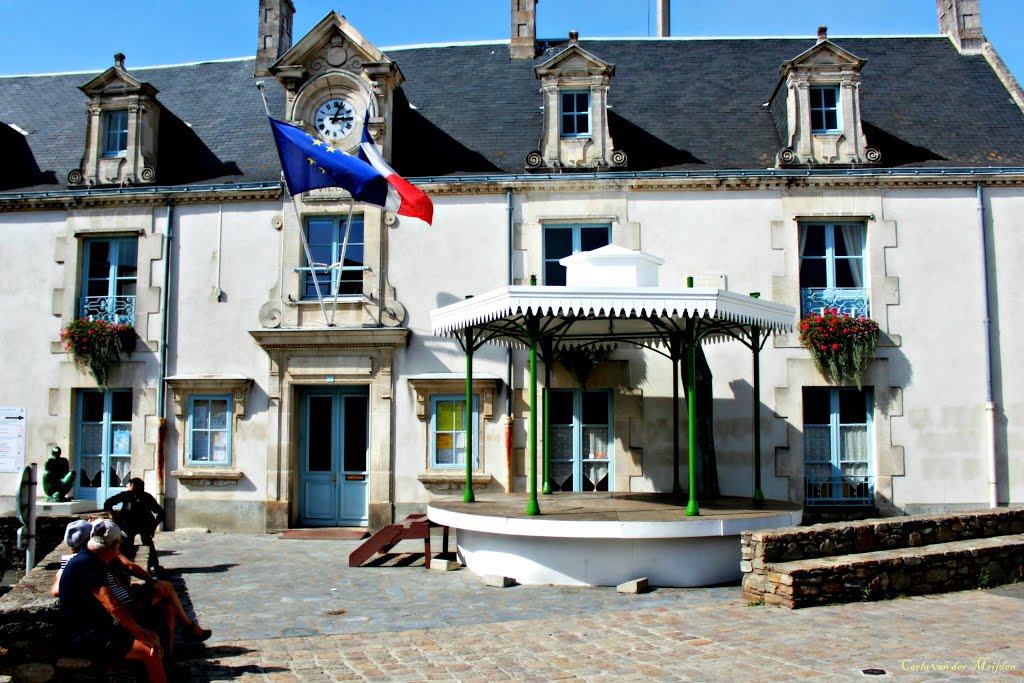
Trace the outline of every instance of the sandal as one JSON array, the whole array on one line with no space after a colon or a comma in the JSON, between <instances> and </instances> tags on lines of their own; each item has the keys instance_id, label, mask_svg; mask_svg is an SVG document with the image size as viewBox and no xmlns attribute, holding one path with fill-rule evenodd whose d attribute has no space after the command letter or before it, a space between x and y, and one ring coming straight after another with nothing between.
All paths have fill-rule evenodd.
<instances>
[{"instance_id":1,"label":"sandal","mask_svg":"<svg viewBox=\"0 0 1024 683\"><path fill-rule=\"evenodd\" d=\"M197 623L199 622L193 620L188 629L183 632L184 639L189 642L203 642L209 639L212 635L212 630L208 629L204 629Z\"/></svg>"}]
</instances>

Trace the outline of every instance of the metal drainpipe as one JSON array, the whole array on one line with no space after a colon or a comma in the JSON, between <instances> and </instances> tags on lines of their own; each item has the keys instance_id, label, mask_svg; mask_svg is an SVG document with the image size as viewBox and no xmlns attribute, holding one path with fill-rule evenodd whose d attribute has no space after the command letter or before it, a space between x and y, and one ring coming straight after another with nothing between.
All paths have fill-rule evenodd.
<instances>
[{"instance_id":1,"label":"metal drainpipe","mask_svg":"<svg viewBox=\"0 0 1024 683\"><path fill-rule=\"evenodd\" d=\"M512 395L513 388L512 381L512 351L510 347L506 351L506 403L503 421L505 433L505 493L512 493L512 438L514 421L512 415L513 400ZM507 242L507 283L510 287L513 283L513 213L512 196L513 192L510 187L506 192Z\"/></svg>"},{"instance_id":2,"label":"metal drainpipe","mask_svg":"<svg viewBox=\"0 0 1024 683\"><path fill-rule=\"evenodd\" d=\"M169 310L169 286L171 266L171 257L170 248L172 239L173 211L173 200L168 199L166 213L167 224L164 240L164 270L161 315L161 333L159 357L159 370L157 412L158 434L156 471L157 469L157 495L158 503L163 507L165 503L165 470L166 454L165 449L166 427L165 409L166 391L166 371Z\"/></svg>"},{"instance_id":3,"label":"metal drainpipe","mask_svg":"<svg viewBox=\"0 0 1024 683\"><path fill-rule=\"evenodd\" d=\"M994 401L992 361L992 345L988 277L989 271L983 190L983 184L979 181L976 186L977 205L982 254L982 287L984 311L983 325L985 344L985 355L986 401L985 408L988 439L989 481L989 504L991 508L998 508L998 468L996 448L996 405Z\"/></svg>"}]
</instances>

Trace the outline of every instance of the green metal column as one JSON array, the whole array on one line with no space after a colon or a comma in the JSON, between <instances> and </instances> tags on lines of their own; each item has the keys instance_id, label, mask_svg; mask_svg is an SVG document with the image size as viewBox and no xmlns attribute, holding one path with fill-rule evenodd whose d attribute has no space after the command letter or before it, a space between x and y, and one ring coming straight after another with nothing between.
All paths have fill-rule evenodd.
<instances>
[{"instance_id":1,"label":"green metal column","mask_svg":"<svg viewBox=\"0 0 1024 683\"><path fill-rule=\"evenodd\" d=\"M760 329L759 325L752 325L752 331L753 343L752 347L753 355L753 445L754 451L753 455L754 481L753 501L754 507L762 507L765 503L765 497L761 488L761 449L760 418L760 367L759 363L760 343Z\"/></svg>"},{"instance_id":2,"label":"green metal column","mask_svg":"<svg viewBox=\"0 0 1024 683\"><path fill-rule=\"evenodd\" d=\"M466 476L464 498L465 503L475 502L475 498L472 485L473 428L473 409L472 378L473 368L472 364L473 356L473 328L468 326L465 330L466 344L466 382L465 386L466 404L464 415L465 423L466 455Z\"/></svg>"},{"instance_id":3,"label":"green metal column","mask_svg":"<svg viewBox=\"0 0 1024 683\"><path fill-rule=\"evenodd\" d=\"M688 372L687 382L688 432L689 499L686 510L686 516L693 516L699 515L699 510L697 498L696 455L697 444L696 425L697 418L696 401L696 349L698 341L697 332L697 317L690 317L687 328L689 338L686 351Z\"/></svg>"}]
</instances>

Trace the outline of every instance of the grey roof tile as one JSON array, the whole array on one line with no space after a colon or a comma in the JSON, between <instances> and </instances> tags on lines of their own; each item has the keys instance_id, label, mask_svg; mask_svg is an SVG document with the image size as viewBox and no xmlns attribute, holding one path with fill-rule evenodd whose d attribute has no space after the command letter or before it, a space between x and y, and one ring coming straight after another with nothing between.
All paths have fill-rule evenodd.
<instances>
[{"instance_id":1,"label":"grey roof tile","mask_svg":"<svg viewBox=\"0 0 1024 683\"><path fill-rule=\"evenodd\" d=\"M583 48L617 68L610 89L610 129L616 148L627 152L630 170L759 169L771 167L781 142L766 103L778 85L780 65L813 45L813 39L623 40L580 41ZM1024 166L1024 116L982 56L960 56L946 37L835 39L837 45L868 61L862 72L862 117L868 142L882 151L882 166ZM509 60L506 44L421 47L389 51L407 79L396 96L393 165L400 174L412 177L523 172L526 154L538 147L542 125L540 86L532 67L563 48L565 44L541 42L544 52L535 62ZM157 88L162 106L158 178L160 184L272 181L279 179L278 159L254 81L252 59L128 71ZM95 73L0 78L0 122L13 123L30 132L26 138L6 126L0 127L0 144L12 160L0 174L0 190L51 190L65 186L67 173L79 163L85 138L85 96L77 89ZM284 93L269 77L266 90L275 116L283 112Z\"/></svg>"}]
</instances>

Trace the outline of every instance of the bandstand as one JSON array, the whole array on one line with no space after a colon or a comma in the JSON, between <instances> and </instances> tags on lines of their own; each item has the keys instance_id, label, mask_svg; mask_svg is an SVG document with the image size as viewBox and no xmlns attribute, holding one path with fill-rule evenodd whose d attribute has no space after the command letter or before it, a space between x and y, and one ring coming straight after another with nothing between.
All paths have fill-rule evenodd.
<instances>
[{"instance_id":1,"label":"bandstand","mask_svg":"<svg viewBox=\"0 0 1024 683\"><path fill-rule=\"evenodd\" d=\"M459 559L479 575L500 574L524 584L613 585L642 576L659 586L695 586L722 583L739 578L741 531L796 525L802 520L801 505L764 499L760 478L760 353L771 334L792 330L796 312L792 307L721 289L699 288L666 289L658 286L659 258L612 245L561 259L567 270L567 286L507 286L432 311L431 320L434 334L455 337L466 352L466 405L472 401L473 352L484 344L495 343L529 350L529 492L476 498L472 486L472 454L467 452L465 493L462 500L438 500L427 506L429 520L457 529ZM661 494L613 493L554 494L538 499L538 464L547 483L547 457L538 459L538 356L549 366L554 353L563 348L613 348L621 345L644 348L664 356L671 363L673 378L673 491ZM752 449L753 489L749 498L718 498L699 502L697 494L696 443L696 352L699 344L738 341L752 350ZM685 505L681 504L679 385L681 363L687 363L688 482ZM466 420L466 445L472 448L472 420Z\"/></svg>"}]
</instances>

